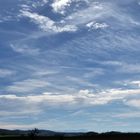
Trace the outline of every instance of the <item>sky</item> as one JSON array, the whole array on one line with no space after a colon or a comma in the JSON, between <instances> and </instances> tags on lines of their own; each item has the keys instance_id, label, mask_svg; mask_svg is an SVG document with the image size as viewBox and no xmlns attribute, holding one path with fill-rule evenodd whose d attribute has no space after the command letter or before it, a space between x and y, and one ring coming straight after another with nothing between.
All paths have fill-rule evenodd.
<instances>
[{"instance_id":1,"label":"sky","mask_svg":"<svg viewBox=\"0 0 140 140\"><path fill-rule=\"evenodd\" d=\"M7 129L30 129L34 128L58 131L89 131L104 132L109 131L136 132L140 132L140 15L140 0L0 0L0 128Z\"/></svg>"}]
</instances>

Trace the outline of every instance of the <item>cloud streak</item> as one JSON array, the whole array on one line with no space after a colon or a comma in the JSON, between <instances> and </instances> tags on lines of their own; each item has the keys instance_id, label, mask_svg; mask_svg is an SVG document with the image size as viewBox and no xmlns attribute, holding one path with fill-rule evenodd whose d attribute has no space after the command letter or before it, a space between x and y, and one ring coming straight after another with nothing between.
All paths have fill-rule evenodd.
<instances>
[{"instance_id":1,"label":"cloud streak","mask_svg":"<svg viewBox=\"0 0 140 140\"><path fill-rule=\"evenodd\" d=\"M77 27L73 25L65 25L61 27L62 26L57 26L55 22L47 17L42 15L36 14L38 13L34 13L27 11L25 11L21 10L21 14L22 16L30 18L30 19L38 25L39 25L40 28L44 31L48 32L52 32L52 31L56 33L66 32L70 32L68 31L72 32L77 30Z\"/></svg>"},{"instance_id":2,"label":"cloud streak","mask_svg":"<svg viewBox=\"0 0 140 140\"><path fill-rule=\"evenodd\" d=\"M68 94L50 93L45 93L38 95L33 95L19 96L11 94L12 95L0 95L0 99L3 103L5 99L6 103L9 102L11 107L13 106L14 108L15 104L20 104L22 107L27 106L41 108L45 105L59 107L62 105L69 106L81 107L88 106L92 106L103 105L116 101L122 101L124 104L137 107L139 106L139 100L132 100L128 99L133 97L134 98L139 96L140 94L140 90L138 89L123 90L121 89L108 89L110 90L105 90L98 93L94 93L88 90L81 90L77 93L72 94ZM3 108L5 106L7 109L9 105L8 103L7 106L4 102Z\"/></svg>"},{"instance_id":3,"label":"cloud streak","mask_svg":"<svg viewBox=\"0 0 140 140\"><path fill-rule=\"evenodd\" d=\"M27 79L22 81L16 82L14 82L13 85L11 85L7 87L7 91L12 92L22 93L31 92L38 89L39 88L43 88L48 86L49 84L50 86L50 83L46 81L35 79Z\"/></svg>"},{"instance_id":4,"label":"cloud streak","mask_svg":"<svg viewBox=\"0 0 140 140\"><path fill-rule=\"evenodd\" d=\"M0 78L8 77L14 75L16 72L12 70L6 69L1 69L0 67Z\"/></svg>"}]
</instances>

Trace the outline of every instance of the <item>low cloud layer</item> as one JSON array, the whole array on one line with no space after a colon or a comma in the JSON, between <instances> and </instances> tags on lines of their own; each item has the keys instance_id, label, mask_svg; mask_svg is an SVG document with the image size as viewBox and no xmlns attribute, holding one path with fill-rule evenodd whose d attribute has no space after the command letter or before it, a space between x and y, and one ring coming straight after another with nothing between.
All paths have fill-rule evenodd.
<instances>
[{"instance_id":1,"label":"low cloud layer","mask_svg":"<svg viewBox=\"0 0 140 140\"><path fill-rule=\"evenodd\" d=\"M96 106L105 105L114 102L120 102L123 104L134 107L138 108L140 106L139 101L140 100L136 98L139 98L140 93L140 89L131 89L127 90L119 89L111 89L107 90L101 91L99 93L95 93L91 92L88 90L81 90L77 93L66 94L52 93L45 93L38 95L26 95L20 96L12 94L10 95L0 95L1 108L2 112L4 110L9 110L9 112L18 110L19 111L20 110L24 112L28 106L33 110L31 111L43 111L45 108L45 106L58 108L61 106L63 106L68 109L71 108L79 108L91 106ZM9 104L6 103L8 102Z\"/></svg>"}]
</instances>

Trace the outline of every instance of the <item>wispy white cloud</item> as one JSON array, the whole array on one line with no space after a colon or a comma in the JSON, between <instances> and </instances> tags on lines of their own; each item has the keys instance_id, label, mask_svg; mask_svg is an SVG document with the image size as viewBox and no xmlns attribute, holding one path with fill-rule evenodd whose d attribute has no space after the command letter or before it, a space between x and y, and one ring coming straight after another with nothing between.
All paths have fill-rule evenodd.
<instances>
[{"instance_id":1,"label":"wispy white cloud","mask_svg":"<svg viewBox=\"0 0 140 140\"><path fill-rule=\"evenodd\" d=\"M120 73L140 73L140 67L139 63L129 63L125 61L121 60L123 61L107 61L97 62L103 65L112 66L116 67L116 71Z\"/></svg>"},{"instance_id":2,"label":"wispy white cloud","mask_svg":"<svg viewBox=\"0 0 140 140\"><path fill-rule=\"evenodd\" d=\"M99 76L104 75L105 72L104 69L99 68L95 68L93 69L92 69L83 75L83 77L87 78L91 78Z\"/></svg>"},{"instance_id":3,"label":"wispy white cloud","mask_svg":"<svg viewBox=\"0 0 140 140\"><path fill-rule=\"evenodd\" d=\"M29 116L30 115L37 115L42 112L40 111L42 110L38 110L37 108L30 108L30 110L27 110L23 108L20 108L16 110L17 109L13 110L13 108L11 109L10 107L11 111L9 110L10 111L6 110L2 110L1 108L0 115L1 119L2 117L15 118L25 118ZM22 111L19 110L23 109L22 110Z\"/></svg>"},{"instance_id":4,"label":"wispy white cloud","mask_svg":"<svg viewBox=\"0 0 140 140\"><path fill-rule=\"evenodd\" d=\"M117 89L111 89L107 90L104 90L98 93L93 93L92 91L86 90L81 90L77 93L69 94L49 93L45 93L38 95L16 96L18 95L0 95L0 99L1 101L5 99L6 100L10 102L20 103L32 106L33 105L35 106L40 105L39 108L42 108L42 105L49 105L58 107L63 104L66 106L73 106L77 107L86 106L92 106L108 104L108 103L119 100L125 103L127 103L124 101L129 97L138 97L136 96L140 95L140 90L138 89L131 89L127 90ZM134 101L128 102L126 102L130 104L128 105L134 105L133 103L137 103L135 105L139 105L139 100L132 100Z\"/></svg>"},{"instance_id":5,"label":"wispy white cloud","mask_svg":"<svg viewBox=\"0 0 140 140\"><path fill-rule=\"evenodd\" d=\"M74 6L76 11L76 7L78 10L80 3L85 3L83 4L88 5L90 2L90 0L53 0L52 4L51 5L53 9L53 11L57 13L64 14L66 13L68 8L74 3L73 8Z\"/></svg>"},{"instance_id":6,"label":"wispy white cloud","mask_svg":"<svg viewBox=\"0 0 140 140\"><path fill-rule=\"evenodd\" d=\"M105 65L116 66L122 66L123 65L122 62L118 61L99 61L98 63L103 64L101 65Z\"/></svg>"},{"instance_id":7,"label":"wispy white cloud","mask_svg":"<svg viewBox=\"0 0 140 140\"><path fill-rule=\"evenodd\" d=\"M54 0L54 1L51 6L52 6L52 7L55 12L60 12L58 13L64 14L65 10L66 6L67 7L71 4L72 0Z\"/></svg>"},{"instance_id":8,"label":"wispy white cloud","mask_svg":"<svg viewBox=\"0 0 140 140\"><path fill-rule=\"evenodd\" d=\"M112 9L108 4L101 3L97 2L91 2L87 8L83 9L73 13L66 17L65 21L66 19L66 21L76 25L85 25L92 21L95 21L99 19L103 19L102 18L107 16L111 13Z\"/></svg>"},{"instance_id":9,"label":"wispy white cloud","mask_svg":"<svg viewBox=\"0 0 140 140\"><path fill-rule=\"evenodd\" d=\"M78 26L86 26L86 24L89 25L88 23L97 19L97 20L101 18L104 14L104 16L110 13L111 8L110 8L108 4L101 3L97 2L89 2L88 0L84 0L88 5L87 7L81 10L80 9L75 12L56 22L49 18L49 17L42 15L39 14L35 12L32 12L28 5L24 5L21 7L23 7L20 11L20 17L27 17L29 18L35 23L44 31L48 32L52 32L52 31L56 33L65 32L77 31L78 30ZM72 0L54 0L52 4L51 5L54 11L59 13L64 14L65 10L65 8L69 6L72 2L75 2ZM93 23L91 28L98 29L100 28L101 29L108 27L109 26L105 23L98 23L98 22L94 24ZM81 0L77 0L76 2L81 2Z\"/></svg>"},{"instance_id":10,"label":"wispy white cloud","mask_svg":"<svg viewBox=\"0 0 140 140\"><path fill-rule=\"evenodd\" d=\"M13 17L9 15L10 16L5 16L5 17L1 15L0 16L0 23L1 23L13 20Z\"/></svg>"},{"instance_id":11,"label":"wispy white cloud","mask_svg":"<svg viewBox=\"0 0 140 140\"><path fill-rule=\"evenodd\" d=\"M138 64L129 64L125 63L124 66L123 64L119 71L125 73L140 73L140 65Z\"/></svg>"},{"instance_id":12,"label":"wispy white cloud","mask_svg":"<svg viewBox=\"0 0 140 140\"><path fill-rule=\"evenodd\" d=\"M81 87L82 85L85 86L83 85L91 87L96 87L97 85L88 81L88 80L81 78L69 76L65 77L68 79L66 80L73 81L71 82L76 83L80 85ZM90 75L86 74L85 73L85 77L88 77ZM91 74L91 73L90 72L90 74ZM95 75L94 74L94 76L95 76Z\"/></svg>"},{"instance_id":13,"label":"wispy white cloud","mask_svg":"<svg viewBox=\"0 0 140 140\"><path fill-rule=\"evenodd\" d=\"M37 8L39 6L43 6L48 3L48 0L41 0L37 1L35 2L36 1L32 2L32 7Z\"/></svg>"},{"instance_id":14,"label":"wispy white cloud","mask_svg":"<svg viewBox=\"0 0 140 140\"><path fill-rule=\"evenodd\" d=\"M128 80L124 81L121 81L120 84L122 84L126 86L131 87L139 88L140 86L140 81L138 80Z\"/></svg>"},{"instance_id":15,"label":"wispy white cloud","mask_svg":"<svg viewBox=\"0 0 140 140\"><path fill-rule=\"evenodd\" d=\"M116 28L116 26L115 24L113 25L114 22L113 22L109 20L110 18L116 21L117 26L120 27L118 26L122 27L127 28L126 25L127 25L130 27L128 28L139 25L139 21L138 21L131 16L131 15L126 13L125 11L124 13L120 7L120 3L122 2L115 2L113 5L113 2L102 2L104 1L97 2L89 1L87 7L81 10L79 10L67 16L65 20L66 22L71 23L75 25L91 25L90 23L92 23L92 27L94 27L95 30L100 24L100 27L104 28L110 26L112 28ZM99 23L98 22L99 21L104 21L103 24ZM94 24L92 22L94 21L95 23L95 20L98 23ZM110 25L106 24L109 23L110 23Z\"/></svg>"},{"instance_id":16,"label":"wispy white cloud","mask_svg":"<svg viewBox=\"0 0 140 140\"><path fill-rule=\"evenodd\" d=\"M21 9L28 11L29 9L30 11L30 6L26 4L22 4L20 5Z\"/></svg>"},{"instance_id":17,"label":"wispy white cloud","mask_svg":"<svg viewBox=\"0 0 140 140\"><path fill-rule=\"evenodd\" d=\"M16 52L20 53L24 55L36 55L40 54L40 49L38 48L32 48L31 46L23 45L21 46L17 44L16 45L12 44L10 44L11 48Z\"/></svg>"},{"instance_id":18,"label":"wispy white cloud","mask_svg":"<svg viewBox=\"0 0 140 140\"><path fill-rule=\"evenodd\" d=\"M140 107L140 98L136 98L138 99L134 99L126 100L125 103L126 105L138 108Z\"/></svg>"},{"instance_id":19,"label":"wispy white cloud","mask_svg":"<svg viewBox=\"0 0 140 140\"><path fill-rule=\"evenodd\" d=\"M112 116L119 118L125 118L123 119L130 118L139 118L140 116L140 111L127 111L129 112L125 112L114 115Z\"/></svg>"},{"instance_id":20,"label":"wispy white cloud","mask_svg":"<svg viewBox=\"0 0 140 140\"><path fill-rule=\"evenodd\" d=\"M25 1L25 4L21 4L20 7L25 10L29 10L33 8L35 8L35 9L39 7L41 7L47 4L48 2L48 0L35 0L33 1Z\"/></svg>"},{"instance_id":21,"label":"wispy white cloud","mask_svg":"<svg viewBox=\"0 0 140 140\"><path fill-rule=\"evenodd\" d=\"M135 85L139 87L140 87L140 81L131 81L130 84Z\"/></svg>"},{"instance_id":22,"label":"wispy white cloud","mask_svg":"<svg viewBox=\"0 0 140 140\"><path fill-rule=\"evenodd\" d=\"M91 106L91 107L104 105L107 104L114 102L120 101L124 104L133 107L139 107L139 101L140 100L136 99L130 102L126 99L130 99L131 97L136 98L140 95L140 90L138 89L128 89L130 90L124 89L110 89L106 90L103 90L99 92L95 93L91 91L87 90L80 90L80 91L76 93L66 94L68 93L61 94L63 93L49 93L47 92L42 94L36 95L31 95L19 96L11 94L12 95L0 95L0 116L3 117L7 116L5 117L11 116L9 117L15 116L19 117L21 116L25 117L31 115L31 114L38 115L43 112L47 112L47 108L60 109L58 108L64 109L64 108L72 111L73 108L73 110ZM7 124L3 122L4 129L5 128L10 128L16 129L14 128L25 129L34 127L43 128L41 127L46 128L46 126L42 125L41 121L38 122L40 123L33 123L25 125L12 123L11 124L9 123ZM127 113L121 114L120 112L113 114L112 113L112 117L123 118L136 117L140 116L138 112L133 114L132 116L132 113ZM79 111L73 114L73 113L70 115L76 117L76 115L79 115L84 112L76 110ZM88 110L87 113L87 117L88 117L92 118L92 114L88 114ZM95 118L94 122L99 120ZM30 109L31 111L32 112L27 111L27 107L29 111ZM49 124L53 124L48 122L48 126L49 128ZM118 124L114 124L112 121L112 125L116 125Z\"/></svg>"},{"instance_id":23,"label":"wispy white cloud","mask_svg":"<svg viewBox=\"0 0 140 140\"><path fill-rule=\"evenodd\" d=\"M57 110L61 108L61 110L65 109L63 110L79 111L75 113L70 113L70 116L76 117L77 116L84 112L79 110L89 107L101 106L114 102L122 102L122 104L132 107L138 108L140 106L139 101L137 98L140 94L140 90L138 89L125 90L119 89L107 89L109 90L105 90L98 92L94 92L87 90L80 90L79 92L75 93L50 93L48 92L40 94L32 95L22 95L20 96L12 94L7 95L3 94L0 95L0 113L1 119L8 118L16 117L17 118L23 117L24 118L32 116L32 120L33 119L32 115L37 116L43 113L47 113L50 109ZM128 117L138 117L139 113L131 114L123 114L120 112L113 114L109 117L121 118ZM93 113L89 114L88 110L87 109L86 117L91 118L92 118ZM98 115L98 113L94 116L99 116L101 117L100 112ZM5 123L5 127L9 127L12 128L12 126L7 126ZM33 125L28 124L28 127L31 127ZM94 120L98 121L98 117ZM19 127L23 126L19 123ZM128 100L132 98L135 100ZM38 128L40 126L36 124Z\"/></svg>"},{"instance_id":24,"label":"wispy white cloud","mask_svg":"<svg viewBox=\"0 0 140 140\"><path fill-rule=\"evenodd\" d=\"M126 26L126 24L130 26L135 26L139 25L139 21L137 21L127 13L123 13L121 9L118 5L118 4L110 2L104 2L102 1L98 2L87 0L82 0L84 1L78 0L75 1L71 0L54 0L50 3L53 9L56 13L59 13L64 14L67 10L67 8L72 4L70 3L77 2L73 4L76 6L76 3L85 2L87 6L83 7L83 9L78 9L78 8L69 14L65 17L59 20L57 20L57 22L46 16L39 14L31 9L29 5L24 4L23 3L22 8L20 11L20 16L23 17L27 17L29 18L40 27L43 31L50 32L58 33L65 32L74 32L78 30L80 28L87 27L91 29L102 29L106 28L110 26L110 27L114 28L114 24L113 26L111 21L111 24L107 19L111 18L115 21L117 25L122 27ZM39 1L31 5L40 5L38 4L44 5L48 3L48 1ZM37 6L32 6L35 7Z\"/></svg>"},{"instance_id":25,"label":"wispy white cloud","mask_svg":"<svg viewBox=\"0 0 140 140\"><path fill-rule=\"evenodd\" d=\"M41 71L37 71L32 75L40 76L44 76L58 74L59 72L60 71L52 70L39 70Z\"/></svg>"},{"instance_id":26,"label":"wispy white cloud","mask_svg":"<svg viewBox=\"0 0 140 140\"><path fill-rule=\"evenodd\" d=\"M26 11L22 10L20 11L22 16L30 18L30 19L38 25L39 25L40 28L44 31L49 32L51 33L52 31L56 33L65 32L72 32L77 30L77 27L74 25L67 24L67 25L60 26L56 25L56 23L54 21L47 17L42 15L36 14L38 13L33 13L29 11Z\"/></svg>"},{"instance_id":27,"label":"wispy white cloud","mask_svg":"<svg viewBox=\"0 0 140 140\"><path fill-rule=\"evenodd\" d=\"M99 23L95 22L97 23L93 22L90 22L85 25L90 29L94 29L92 30L97 29L104 29L110 26L105 23Z\"/></svg>"},{"instance_id":28,"label":"wispy white cloud","mask_svg":"<svg viewBox=\"0 0 140 140\"><path fill-rule=\"evenodd\" d=\"M0 67L0 78L8 77L16 73L15 71L7 69L1 69Z\"/></svg>"},{"instance_id":29,"label":"wispy white cloud","mask_svg":"<svg viewBox=\"0 0 140 140\"><path fill-rule=\"evenodd\" d=\"M7 91L11 92L24 93L33 91L39 88L48 87L46 86L50 85L50 83L46 81L42 80L34 79L26 79L26 80L15 82L11 85L7 87Z\"/></svg>"}]
</instances>

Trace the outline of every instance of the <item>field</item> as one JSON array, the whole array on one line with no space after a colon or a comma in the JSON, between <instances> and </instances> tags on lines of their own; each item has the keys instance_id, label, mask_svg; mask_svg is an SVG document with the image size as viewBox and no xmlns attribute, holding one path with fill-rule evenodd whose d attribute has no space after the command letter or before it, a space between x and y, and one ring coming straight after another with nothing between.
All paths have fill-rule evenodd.
<instances>
[{"instance_id":1,"label":"field","mask_svg":"<svg viewBox=\"0 0 140 140\"><path fill-rule=\"evenodd\" d=\"M33 137L25 136L2 136L1 135L0 140L140 140L140 134L124 134L110 135L98 134L100 135L88 136L37 136Z\"/></svg>"}]
</instances>

